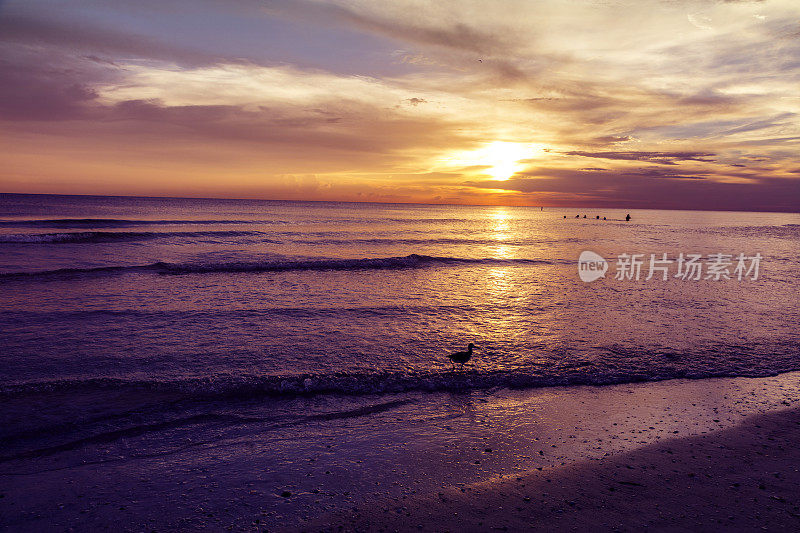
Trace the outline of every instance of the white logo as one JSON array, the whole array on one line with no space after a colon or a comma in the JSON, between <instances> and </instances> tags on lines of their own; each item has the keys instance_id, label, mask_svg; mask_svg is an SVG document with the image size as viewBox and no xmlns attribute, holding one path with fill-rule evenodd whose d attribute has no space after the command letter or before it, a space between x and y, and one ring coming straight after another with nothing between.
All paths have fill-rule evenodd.
<instances>
[{"instance_id":1,"label":"white logo","mask_svg":"<svg viewBox=\"0 0 800 533\"><path fill-rule=\"evenodd\" d=\"M580 279L585 282L591 282L605 276L605 274L608 269L608 262L597 253L590 251L584 251L579 255L578 267L578 271Z\"/></svg>"},{"instance_id":2,"label":"white logo","mask_svg":"<svg viewBox=\"0 0 800 533\"><path fill-rule=\"evenodd\" d=\"M764 258L759 252L749 257L743 253L738 254L712 253L705 257L700 253L682 253L675 258L669 257L667 253L656 254L632 253L623 253L616 256L614 279L622 281L638 281L643 280L649 282L653 279L663 281L674 279L698 281L758 280L760 273L760 263ZM593 251L584 251L579 255L578 270L580 279L585 282L591 282L605 276L610 264L602 257Z\"/></svg>"}]
</instances>

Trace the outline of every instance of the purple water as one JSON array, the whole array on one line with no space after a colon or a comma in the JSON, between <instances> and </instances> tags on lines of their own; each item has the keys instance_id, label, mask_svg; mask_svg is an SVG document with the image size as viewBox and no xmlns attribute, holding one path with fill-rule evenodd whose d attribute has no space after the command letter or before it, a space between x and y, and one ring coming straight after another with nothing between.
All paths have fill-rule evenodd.
<instances>
[{"instance_id":1,"label":"purple water","mask_svg":"<svg viewBox=\"0 0 800 533\"><path fill-rule=\"evenodd\" d=\"M192 461L227 442L268 442L277 452L275 476L296 472L300 443L322 424L368 424L391 413L405 420L419 403L436 402L438 416L451 416L439 403L442 394L457 391L487 395L499 389L659 380L678 377L759 376L800 369L799 214L717 212L631 211L632 222L623 221L627 212L528 208L11 195L0 195L0 314L1 366L0 465L5 473L134 462L144 457L191 457ZM625 253L676 257L681 253L763 255L756 280L618 280L613 277L614 258ZM609 259L613 270L604 278L588 284L578 278L577 259L587 249ZM471 343L478 346L471 365L454 373L446 355ZM451 415L463 414L463 404L454 402Z\"/></svg>"},{"instance_id":2,"label":"purple water","mask_svg":"<svg viewBox=\"0 0 800 533\"><path fill-rule=\"evenodd\" d=\"M75 197L4 195L0 204L0 280L3 290L0 324L3 334L3 390L22 391L44 386L73 388L128 384L213 393L244 390L375 391L437 388L468 384L451 382L446 354L473 341L478 347L476 386L616 381L725 374L750 375L796 369L800 216L788 214L640 211L626 224L621 211L597 212L612 220L574 219L572 212L526 208ZM609 259L623 253L763 254L758 280L615 280L611 275L588 285L577 277L576 261L582 250L592 250Z\"/></svg>"},{"instance_id":3,"label":"purple water","mask_svg":"<svg viewBox=\"0 0 800 533\"><path fill-rule=\"evenodd\" d=\"M396 496L484 476L514 461L530 469L530 458L502 459L467 472L448 452L459 447L479 455L489 434L495 447L527 448L537 440L518 424L535 424L539 404L556 413L560 398L580 384L606 384L685 377L760 376L800 369L799 293L800 214L653 211L625 212L522 208L12 195L0 195L0 399L0 492L42 494L24 509L7 508L15 529L113 527L130 514L129 530L220 527L227 523L240 530L296 526L301 519L362 502L371 495ZM615 280L615 257L624 254L762 254L758 279L696 280L666 279ZM578 277L578 256L589 249L611 262L606 277L587 284ZM471 342L478 346L470 366L453 371L447 355ZM539 390L535 396L516 396L514 389ZM289 499L279 496L288 486L296 495Z\"/></svg>"}]
</instances>

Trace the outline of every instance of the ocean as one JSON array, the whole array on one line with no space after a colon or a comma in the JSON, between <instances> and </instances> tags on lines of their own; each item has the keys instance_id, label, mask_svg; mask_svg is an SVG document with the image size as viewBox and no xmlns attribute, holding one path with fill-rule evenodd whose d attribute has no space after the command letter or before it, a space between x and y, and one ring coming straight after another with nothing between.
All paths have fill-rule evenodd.
<instances>
[{"instance_id":1,"label":"ocean","mask_svg":"<svg viewBox=\"0 0 800 533\"><path fill-rule=\"evenodd\" d=\"M242 491L299 491L299 478L341 475L335 487L389 486L398 457L413 453L417 439L450 439L448 431L467 420L473 429L481 422L462 400L482 401L518 390L726 376L766 376L800 369L800 214L760 213L146 198L2 194L0 198L0 393L0 476L111 466L136 472L144 490L160 495L183 491L157 480L190 473L197 492L184 498L192 513L226 476ZM303 489L307 503L279 495L261 510L288 523L304 514L327 488ZM587 283L579 276L578 257L588 250L609 261L606 276ZM705 269L699 279L678 276L678 256L699 255ZM641 276L616 276L626 255L642 254ZM469 366L454 368L447 355L470 344L476 347ZM442 421L442 435L422 435L412 430L432 417ZM729 260L723 276L708 276L716 253ZM647 276L652 256L667 259L668 272ZM758 253L758 271L736 271L739 253L751 264ZM365 437L372 427L393 427L393 438ZM355 466L374 457L368 480ZM206 481L198 481L196 468L206 468Z\"/></svg>"}]
</instances>

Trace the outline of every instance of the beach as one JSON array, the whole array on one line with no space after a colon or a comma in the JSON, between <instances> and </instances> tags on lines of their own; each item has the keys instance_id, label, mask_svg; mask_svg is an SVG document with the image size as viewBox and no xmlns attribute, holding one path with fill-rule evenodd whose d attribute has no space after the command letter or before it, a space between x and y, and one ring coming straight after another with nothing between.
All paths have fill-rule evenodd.
<instances>
[{"instance_id":1,"label":"beach","mask_svg":"<svg viewBox=\"0 0 800 533\"><path fill-rule=\"evenodd\" d=\"M276 0L120 2L51 0L0 0L0 237L0 533L333 532L800 531L800 95L800 0Z\"/></svg>"},{"instance_id":2,"label":"beach","mask_svg":"<svg viewBox=\"0 0 800 533\"><path fill-rule=\"evenodd\" d=\"M800 409L796 408L750 416L733 428L688 437L669 439L629 452L578 464L439 491L435 494L382 503L359 512L344 513L327 518L303 530L312 531L621 531L788 531L800 528L800 498L796 489L800 483Z\"/></svg>"},{"instance_id":3,"label":"beach","mask_svg":"<svg viewBox=\"0 0 800 533\"><path fill-rule=\"evenodd\" d=\"M720 378L612 385L472 392L416 397L371 411L365 409L340 417L309 421L288 460L257 432L150 456L81 463L66 453L5 461L0 476L5 530L16 531L116 529L125 531L198 530L268 531L365 530L483 531L496 530L636 530L646 526L664 530L762 529L779 530L796 524L797 505L800 372L762 378ZM405 410L427 411L428 416L412 421ZM463 415L453 416L454 402L458 402Z\"/></svg>"}]
</instances>

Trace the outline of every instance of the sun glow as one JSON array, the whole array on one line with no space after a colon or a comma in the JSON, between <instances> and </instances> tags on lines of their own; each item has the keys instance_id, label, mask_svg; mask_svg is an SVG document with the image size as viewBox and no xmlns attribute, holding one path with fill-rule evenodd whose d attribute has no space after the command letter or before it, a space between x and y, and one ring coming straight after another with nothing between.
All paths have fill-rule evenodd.
<instances>
[{"instance_id":1,"label":"sun glow","mask_svg":"<svg viewBox=\"0 0 800 533\"><path fill-rule=\"evenodd\" d=\"M544 146L532 143L521 143L502 141L495 141L475 150L456 153L444 160L449 166L474 167L480 167L481 174L487 174L497 181L503 181L507 180L523 169L525 161L542 155Z\"/></svg>"}]
</instances>

